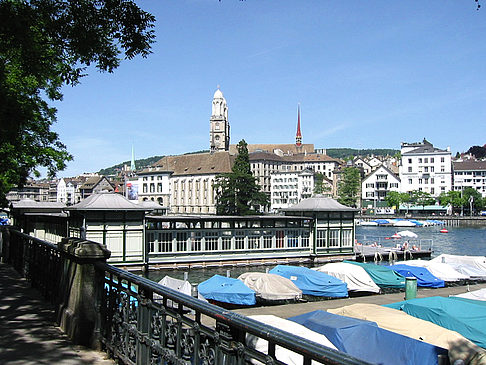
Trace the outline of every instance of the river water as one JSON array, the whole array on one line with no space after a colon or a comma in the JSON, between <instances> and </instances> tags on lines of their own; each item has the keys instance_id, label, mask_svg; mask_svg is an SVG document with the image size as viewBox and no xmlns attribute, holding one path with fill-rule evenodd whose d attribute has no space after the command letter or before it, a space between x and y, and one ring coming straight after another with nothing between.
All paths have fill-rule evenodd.
<instances>
[{"instance_id":1,"label":"river water","mask_svg":"<svg viewBox=\"0 0 486 365\"><path fill-rule=\"evenodd\" d=\"M391 236L398 231L408 230L417 234L419 239L424 243L423 247L427 248L431 243L433 252L432 257L438 256L443 253L447 254L481 256L486 256L486 226L477 226L447 227L449 233L440 233L441 226L425 227L400 228L394 227L366 227L356 226L356 236L358 240L365 236L368 238L381 238L380 242L387 246L393 246L396 241L382 239ZM148 278L157 282L166 275L181 279L185 278L183 273L187 272L188 280L194 284L199 283L217 274L224 276L228 275L226 270L230 270L230 276L236 278L241 274L245 272L252 271L264 272L268 269L273 268L270 266L253 266L249 267L227 267L219 268L167 270L156 270L148 272Z\"/></svg>"}]
</instances>

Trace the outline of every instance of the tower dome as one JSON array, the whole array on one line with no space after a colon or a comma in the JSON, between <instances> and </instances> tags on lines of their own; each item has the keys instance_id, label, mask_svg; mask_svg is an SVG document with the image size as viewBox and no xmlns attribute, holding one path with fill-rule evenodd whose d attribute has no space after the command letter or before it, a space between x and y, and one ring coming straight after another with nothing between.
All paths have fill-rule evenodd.
<instances>
[{"instance_id":1,"label":"tower dome","mask_svg":"<svg viewBox=\"0 0 486 365\"><path fill-rule=\"evenodd\" d=\"M213 98L214 99L224 99L224 98L223 94L219 88L215 91Z\"/></svg>"}]
</instances>

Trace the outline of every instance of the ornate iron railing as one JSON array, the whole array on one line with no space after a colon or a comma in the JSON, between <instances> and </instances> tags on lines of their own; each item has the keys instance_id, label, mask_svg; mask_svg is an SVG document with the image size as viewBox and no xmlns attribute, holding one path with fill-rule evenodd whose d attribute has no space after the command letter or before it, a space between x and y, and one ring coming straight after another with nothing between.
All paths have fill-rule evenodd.
<instances>
[{"instance_id":1,"label":"ornate iron railing","mask_svg":"<svg viewBox=\"0 0 486 365\"><path fill-rule=\"evenodd\" d=\"M82 265L93 265L95 270L95 281L93 297L85 300L97 314L93 328L93 335L112 358L123 364L202 364L206 365L259 363L266 364L285 364L276 358L277 347L285 348L302 356L302 364L320 363L325 364L364 364L364 362L306 339L267 325L233 312L175 291L142 277L99 261L88 261ZM68 279L66 260L77 260L54 245L34 238L9 228L8 247L3 247L4 258L29 279L52 302L60 308L68 301L70 293L65 292L68 285L64 285ZM258 351L247 344L247 336L255 336L268 341L267 353Z\"/></svg>"},{"instance_id":2,"label":"ornate iron railing","mask_svg":"<svg viewBox=\"0 0 486 365\"><path fill-rule=\"evenodd\" d=\"M249 362L259 362L265 364L284 364L275 358L275 346L281 346L303 356L302 364L310 364L312 360L325 364L362 364L362 362L342 353L261 323L236 313L205 302L159 285L152 281L106 264L97 263L96 267L103 281L104 291L102 309L102 340L111 355L126 364L243 364ZM257 351L246 345L246 335L252 335L269 341L268 354Z\"/></svg>"}]
</instances>

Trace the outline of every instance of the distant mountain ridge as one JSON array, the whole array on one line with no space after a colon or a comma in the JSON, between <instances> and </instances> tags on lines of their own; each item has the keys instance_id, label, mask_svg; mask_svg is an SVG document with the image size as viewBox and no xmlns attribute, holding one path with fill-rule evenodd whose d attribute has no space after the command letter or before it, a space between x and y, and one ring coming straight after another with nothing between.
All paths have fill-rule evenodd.
<instances>
[{"instance_id":1,"label":"distant mountain ridge","mask_svg":"<svg viewBox=\"0 0 486 365\"><path fill-rule=\"evenodd\" d=\"M341 148L327 148L326 152L328 156L335 158L343 159L356 156L364 156L368 155L383 156L390 155L392 156L401 151L393 149L363 149ZM154 156L135 160L136 170L141 170L152 165L165 156ZM121 171L124 165L130 165L130 161L127 161L102 169L97 172L101 175L115 175L117 171ZM202 151L197 151L185 153L186 154L192 154L209 152L209 150L200 150Z\"/></svg>"},{"instance_id":2,"label":"distant mountain ridge","mask_svg":"<svg viewBox=\"0 0 486 365\"><path fill-rule=\"evenodd\" d=\"M327 155L333 158L345 159L351 157L372 155L377 156L393 156L400 152L400 150L392 149L363 149L341 148L327 148L326 151Z\"/></svg>"},{"instance_id":3,"label":"distant mountain ridge","mask_svg":"<svg viewBox=\"0 0 486 365\"><path fill-rule=\"evenodd\" d=\"M154 156L146 158L135 160L136 171L139 171L154 164L165 156ZM129 160L124 162L120 163L113 166L102 169L98 171L98 174L107 176L112 175L116 175L117 172L122 170L123 166L125 165L129 166L131 163ZM209 152L209 150L202 150L198 151L190 152L184 154L193 154Z\"/></svg>"},{"instance_id":4,"label":"distant mountain ridge","mask_svg":"<svg viewBox=\"0 0 486 365\"><path fill-rule=\"evenodd\" d=\"M130 166L131 162L130 161L127 161L120 163L113 166L102 169L98 171L98 174L107 176L110 175L114 175L119 171L121 171L124 165L126 165ZM147 158L135 160L135 165L137 170L140 170L146 167L150 166L165 156L153 156Z\"/></svg>"}]
</instances>

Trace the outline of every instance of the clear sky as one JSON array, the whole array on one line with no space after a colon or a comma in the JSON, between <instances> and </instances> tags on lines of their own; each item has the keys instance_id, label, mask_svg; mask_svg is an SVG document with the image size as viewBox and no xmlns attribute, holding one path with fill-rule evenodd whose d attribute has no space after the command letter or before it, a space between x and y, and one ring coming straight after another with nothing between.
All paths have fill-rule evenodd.
<instances>
[{"instance_id":1,"label":"clear sky","mask_svg":"<svg viewBox=\"0 0 486 365\"><path fill-rule=\"evenodd\" d=\"M64 101L55 104L58 109L58 121L54 127L75 158L59 176L73 176L82 172L95 171L130 159L132 143L137 158L209 149L209 121L213 94L219 84L228 104L232 144L244 138L249 143L295 143L297 106L300 102L303 143L314 143L316 148L348 147L355 148L400 148L401 141L416 142L426 138L440 149L450 146L453 153L486 143L486 4L477 12L474 0L341 1L321 0L194 0L150 1L138 1L140 7L156 16L156 42L150 57L124 61L114 74L99 73L92 68L79 86L64 88Z\"/></svg>"}]
</instances>

